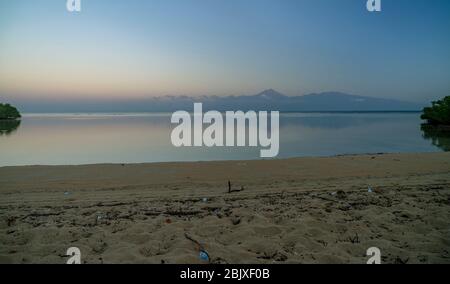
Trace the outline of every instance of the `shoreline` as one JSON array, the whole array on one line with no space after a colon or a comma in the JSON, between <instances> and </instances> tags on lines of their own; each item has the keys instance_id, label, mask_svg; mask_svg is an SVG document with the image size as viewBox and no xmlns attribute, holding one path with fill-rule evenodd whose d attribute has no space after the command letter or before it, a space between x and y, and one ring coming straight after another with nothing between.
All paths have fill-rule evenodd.
<instances>
[{"instance_id":1,"label":"shoreline","mask_svg":"<svg viewBox=\"0 0 450 284\"><path fill-rule=\"evenodd\" d=\"M278 158L265 158L226 160L209 160L187 161L173 161L139 162L101 162L97 163L75 164L43 164L9 165L4 166L0 166L0 169L13 168L38 167L72 167L95 166L114 166L153 165L180 164L214 163L229 162L255 162L262 161L260 162L277 161L285 161L303 159L311 159L318 158L316 159L330 158L349 157L372 156L395 155L413 155L422 154L426 155L429 154L448 153L444 151L435 150L437 151L423 152L387 152L369 153L341 154L318 156L302 156L298 157Z\"/></svg>"},{"instance_id":2,"label":"shoreline","mask_svg":"<svg viewBox=\"0 0 450 284\"><path fill-rule=\"evenodd\" d=\"M210 256L210 263L366 263L366 250L370 247L380 247L383 263L450 263L450 152L431 153L351 155L342 156L240 161L190 162L133 164L104 164L73 166L25 166L0 168L0 263L66 263L65 251L72 246L80 247L83 263L205 263L199 258L196 246L186 235L202 244ZM236 191L228 194L228 180Z\"/></svg>"},{"instance_id":3,"label":"shoreline","mask_svg":"<svg viewBox=\"0 0 450 284\"><path fill-rule=\"evenodd\" d=\"M99 112L25 112L21 113L23 118L23 116L27 117L31 117L35 115L39 116L40 115L50 115L48 116L57 115L97 115L95 114L102 115L136 115L159 114L166 114L170 115L175 111L165 111L157 112L153 111L143 112ZM301 113L310 114L325 114L329 113L334 114L338 114L343 113L341 114L363 113L361 114L368 113L422 113L422 110L373 110L363 111L365 110L357 111L333 111L321 110L319 111L279 111L281 115L282 113L289 114Z\"/></svg>"}]
</instances>

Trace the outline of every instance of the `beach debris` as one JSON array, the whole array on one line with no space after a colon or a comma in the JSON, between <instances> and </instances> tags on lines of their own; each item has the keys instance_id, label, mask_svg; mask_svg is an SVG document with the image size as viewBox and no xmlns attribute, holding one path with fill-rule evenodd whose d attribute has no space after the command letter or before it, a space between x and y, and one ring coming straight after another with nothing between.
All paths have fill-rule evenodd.
<instances>
[{"instance_id":1,"label":"beach debris","mask_svg":"<svg viewBox=\"0 0 450 284\"><path fill-rule=\"evenodd\" d=\"M199 253L199 255L200 259L206 262L210 262L210 257L208 253L204 247L200 242L196 240L192 237L185 233L185 238L189 240L195 244Z\"/></svg>"},{"instance_id":2,"label":"beach debris","mask_svg":"<svg viewBox=\"0 0 450 284\"><path fill-rule=\"evenodd\" d=\"M186 233L185 234L185 238L189 240L195 244L198 248L200 250L204 250L203 244L202 246L199 241L196 240L192 237Z\"/></svg>"},{"instance_id":3,"label":"beach debris","mask_svg":"<svg viewBox=\"0 0 450 284\"><path fill-rule=\"evenodd\" d=\"M337 192L332 192L331 195L333 196L337 195Z\"/></svg>"},{"instance_id":4,"label":"beach debris","mask_svg":"<svg viewBox=\"0 0 450 284\"><path fill-rule=\"evenodd\" d=\"M222 218L221 210L218 208L216 208L213 212L213 214L217 216L219 219Z\"/></svg>"},{"instance_id":5,"label":"beach debris","mask_svg":"<svg viewBox=\"0 0 450 284\"><path fill-rule=\"evenodd\" d=\"M206 198L204 198L201 200L205 203L208 202L208 198L204 197Z\"/></svg>"},{"instance_id":6,"label":"beach debris","mask_svg":"<svg viewBox=\"0 0 450 284\"><path fill-rule=\"evenodd\" d=\"M98 222L102 220L102 219L106 219L106 216L102 215L102 213L100 213L98 214L96 219L98 219L96 221Z\"/></svg>"},{"instance_id":7,"label":"beach debris","mask_svg":"<svg viewBox=\"0 0 450 284\"><path fill-rule=\"evenodd\" d=\"M368 187L368 193L373 193L373 191L371 187L369 185Z\"/></svg>"},{"instance_id":8,"label":"beach debris","mask_svg":"<svg viewBox=\"0 0 450 284\"><path fill-rule=\"evenodd\" d=\"M169 218L168 218L165 220L166 224L171 224L172 222L173 221Z\"/></svg>"},{"instance_id":9,"label":"beach debris","mask_svg":"<svg viewBox=\"0 0 450 284\"><path fill-rule=\"evenodd\" d=\"M70 192L64 192L64 196L65 194L67 196L71 194Z\"/></svg>"},{"instance_id":10,"label":"beach debris","mask_svg":"<svg viewBox=\"0 0 450 284\"><path fill-rule=\"evenodd\" d=\"M199 254L199 256L202 261L209 262L210 260L209 256L207 252L203 250L201 250Z\"/></svg>"}]
</instances>

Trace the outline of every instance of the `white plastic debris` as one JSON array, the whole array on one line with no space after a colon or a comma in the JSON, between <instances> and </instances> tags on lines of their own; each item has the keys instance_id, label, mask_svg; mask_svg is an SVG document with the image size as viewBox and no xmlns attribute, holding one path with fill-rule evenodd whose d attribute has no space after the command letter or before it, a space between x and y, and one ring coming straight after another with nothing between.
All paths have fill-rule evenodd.
<instances>
[{"instance_id":1,"label":"white plastic debris","mask_svg":"<svg viewBox=\"0 0 450 284\"><path fill-rule=\"evenodd\" d=\"M369 185L368 189L368 193L372 193L373 191L371 187Z\"/></svg>"}]
</instances>

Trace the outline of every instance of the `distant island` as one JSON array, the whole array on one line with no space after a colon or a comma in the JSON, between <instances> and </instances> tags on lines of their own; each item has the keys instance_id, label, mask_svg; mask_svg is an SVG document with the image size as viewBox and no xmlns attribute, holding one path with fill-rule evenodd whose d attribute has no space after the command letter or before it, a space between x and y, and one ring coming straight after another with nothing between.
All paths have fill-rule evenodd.
<instances>
[{"instance_id":1,"label":"distant island","mask_svg":"<svg viewBox=\"0 0 450 284\"><path fill-rule=\"evenodd\" d=\"M4 104L0 103L0 120L16 120L22 117L21 116L21 115L17 108L9 104Z\"/></svg>"}]
</instances>

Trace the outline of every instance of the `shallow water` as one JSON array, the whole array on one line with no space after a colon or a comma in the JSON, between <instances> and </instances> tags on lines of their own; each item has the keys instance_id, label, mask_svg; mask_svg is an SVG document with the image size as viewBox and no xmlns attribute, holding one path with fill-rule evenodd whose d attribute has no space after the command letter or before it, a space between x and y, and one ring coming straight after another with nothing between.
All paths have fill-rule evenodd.
<instances>
[{"instance_id":1,"label":"shallow water","mask_svg":"<svg viewBox=\"0 0 450 284\"><path fill-rule=\"evenodd\" d=\"M85 164L96 163L127 163L185 161L232 160L259 159L260 148L244 147L224 148L190 147L176 148L171 144L170 135L174 126L170 122L170 114L157 113L149 114L25 114L20 124L0 123L0 166L27 165ZM448 138L432 137L425 138L421 126L420 113L285 113L280 116L280 152L277 158L283 158L307 156L328 156L345 154L407 152L434 152L448 149Z\"/></svg>"}]
</instances>

